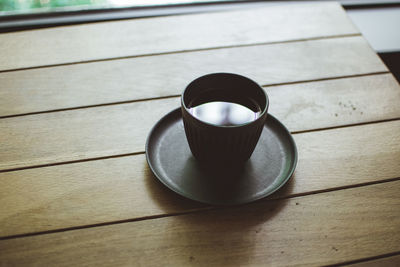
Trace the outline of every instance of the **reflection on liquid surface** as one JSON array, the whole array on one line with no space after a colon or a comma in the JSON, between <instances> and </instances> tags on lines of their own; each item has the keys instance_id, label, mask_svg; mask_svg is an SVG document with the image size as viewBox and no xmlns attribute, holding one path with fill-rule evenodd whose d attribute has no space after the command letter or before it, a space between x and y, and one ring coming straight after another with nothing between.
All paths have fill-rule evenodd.
<instances>
[{"instance_id":1,"label":"reflection on liquid surface","mask_svg":"<svg viewBox=\"0 0 400 267\"><path fill-rule=\"evenodd\" d=\"M195 117L204 122L220 126L232 126L244 124L253 121L259 117L260 112L256 112L242 105L236 103L215 101L206 103L193 107L189 109L190 113Z\"/></svg>"}]
</instances>

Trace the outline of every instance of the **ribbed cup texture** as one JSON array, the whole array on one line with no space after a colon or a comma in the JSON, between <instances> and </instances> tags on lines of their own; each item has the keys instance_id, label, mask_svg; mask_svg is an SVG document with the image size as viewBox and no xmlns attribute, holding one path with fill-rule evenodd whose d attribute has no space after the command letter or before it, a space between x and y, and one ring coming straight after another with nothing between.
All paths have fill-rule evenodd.
<instances>
[{"instance_id":1,"label":"ribbed cup texture","mask_svg":"<svg viewBox=\"0 0 400 267\"><path fill-rule=\"evenodd\" d=\"M210 163L235 163L244 162L250 158L256 146L264 126L265 118L262 118L247 125L236 127L224 127L212 126L195 120L186 110L182 110L184 120L184 126L187 139L189 146L194 157L200 161Z\"/></svg>"},{"instance_id":2,"label":"ribbed cup texture","mask_svg":"<svg viewBox=\"0 0 400 267\"><path fill-rule=\"evenodd\" d=\"M198 161L214 164L235 163L242 163L249 159L253 152L256 146L264 126L267 115L268 103L268 97L260 86L253 81L247 78L236 74L224 73L215 73L200 77L189 84L182 95L181 102L181 107L183 120L188 143L192 153ZM204 101L223 101L237 103L246 106L253 110L256 105L260 110L260 116L253 121L242 125L230 126L219 126L206 123L194 117L189 111L190 107L205 103L208 103Z\"/></svg>"}]
</instances>

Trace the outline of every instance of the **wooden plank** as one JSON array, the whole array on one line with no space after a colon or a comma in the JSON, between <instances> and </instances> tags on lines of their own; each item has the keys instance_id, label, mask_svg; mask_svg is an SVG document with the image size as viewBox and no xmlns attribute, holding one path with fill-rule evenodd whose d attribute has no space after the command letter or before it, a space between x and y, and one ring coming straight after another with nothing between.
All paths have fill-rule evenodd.
<instances>
[{"instance_id":1,"label":"wooden plank","mask_svg":"<svg viewBox=\"0 0 400 267\"><path fill-rule=\"evenodd\" d=\"M0 120L0 170L6 170L24 167L124 154L144 151L145 140L149 131L156 121L171 110L179 106L179 98L174 98L84 109L9 118ZM396 118L400 118L400 108L398 104L400 100L399 88L391 75L379 75L368 77L359 77L349 79L307 83L308 86L292 85L267 89L271 94L271 113L276 115L293 131L299 131L357 123ZM280 89L286 92L280 95ZM370 96L376 96L375 100Z\"/></svg>"},{"instance_id":2,"label":"wooden plank","mask_svg":"<svg viewBox=\"0 0 400 267\"><path fill-rule=\"evenodd\" d=\"M264 85L346 76L389 71L362 37L348 37L342 38L257 46L231 48L154 56L45 68L4 73L0 73L0 116L4 116L34 112L132 100L174 95L180 94L189 82L202 75L214 72L229 72L238 73L247 76Z\"/></svg>"},{"instance_id":3,"label":"wooden plank","mask_svg":"<svg viewBox=\"0 0 400 267\"><path fill-rule=\"evenodd\" d=\"M185 212L205 206L184 199L167 189L153 177L147 165L144 155L133 156L63 165L10 172L0 173L0 202L3 207L0 211L0 236L7 236L87 225ZM400 121L375 124L300 134L294 136L298 147L299 155L299 163L294 177L284 189L275 194L272 198L286 197L295 195L364 183L380 181L400 176Z\"/></svg>"},{"instance_id":4,"label":"wooden plank","mask_svg":"<svg viewBox=\"0 0 400 267\"><path fill-rule=\"evenodd\" d=\"M364 77L334 80L310 83L304 83L281 86L267 87L265 89L268 94L271 101L269 112L275 115L287 125L291 131L301 131L313 129L360 123L360 122L375 121L396 118L400 118L400 87L398 83L391 74L384 74Z\"/></svg>"},{"instance_id":5,"label":"wooden plank","mask_svg":"<svg viewBox=\"0 0 400 267\"><path fill-rule=\"evenodd\" d=\"M22 266L27 265L46 266L50 265L65 266L99 266L141 265L148 266L184 266L189 265L212 266L286 266L290 265L305 266L318 266L400 251L400 198L398 193L400 189L400 181L386 183L301 197L261 203L234 208L128 223L0 241L0 263L6 266Z\"/></svg>"},{"instance_id":6,"label":"wooden plank","mask_svg":"<svg viewBox=\"0 0 400 267\"><path fill-rule=\"evenodd\" d=\"M349 265L347 266L354 267L383 267L394 266L392 267L400 266L400 255L396 255L394 256L377 259L367 261Z\"/></svg>"},{"instance_id":7,"label":"wooden plank","mask_svg":"<svg viewBox=\"0 0 400 267\"><path fill-rule=\"evenodd\" d=\"M301 5L288 5L227 12L138 19L70 26L2 34L0 36L0 50L3 55L0 59L0 70L6 70L65 63L150 54L228 46L232 46L303 39L309 38L333 36L359 33L347 17L340 5L336 3L313 3L312 8L309 4Z\"/></svg>"}]
</instances>

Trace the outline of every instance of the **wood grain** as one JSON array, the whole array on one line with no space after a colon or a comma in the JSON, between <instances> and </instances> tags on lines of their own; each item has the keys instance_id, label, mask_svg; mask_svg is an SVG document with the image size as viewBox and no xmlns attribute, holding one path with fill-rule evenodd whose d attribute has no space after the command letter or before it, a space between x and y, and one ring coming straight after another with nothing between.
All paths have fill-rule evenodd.
<instances>
[{"instance_id":1,"label":"wood grain","mask_svg":"<svg viewBox=\"0 0 400 267\"><path fill-rule=\"evenodd\" d=\"M271 101L269 112L275 115L287 125L292 132L301 131L312 129L332 127L340 125L356 124L361 122L374 121L396 118L400 118L400 87L398 83L391 74L385 74L371 76L307 83L294 84L281 86L265 87Z\"/></svg>"},{"instance_id":2,"label":"wood grain","mask_svg":"<svg viewBox=\"0 0 400 267\"><path fill-rule=\"evenodd\" d=\"M0 262L4 265L22 266L27 265L46 266L50 265L65 266L77 265L94 266L118 266L122 265L155 266L185 266L189 265L208 266L286 266L290 265L307 266L319 266L368 257L400 250L400 198L398 193L400 189L400 181L399 181L277 201L271 201L240 207L129 223L7 240L0 241Z\"/></svg>"},{"instance_id":3,"label":"wood grain","mask_svg":"<svg viewBox=\"0 0 400 267\"><path fill-rule=\"evenodd\" d=\"M392 256L379 259L371 260L354 264L349 265L347 266L354 267L388 267L393 266L391 267L396 267L400 266L400 255L395 255L397 256Z\"/></svg>"},{"instance_id":4,"label":"wood grain","mask_svg":"<svg viewBox=\"0 0 400 267\"><path fill-rule=\"evenodd\" d=\"M160 53L227 46L232 46L320 37L359 33L357 29L352 24L338 3L313 3L313 5L288 5L237 11L140 19L98 23L2 34L0 36L0 50L4 56L0 57L0 70L6 70L93 60Z\"/></svg>"},{"instance_id":5,"label":"wood grain","mask_svg":"<svg viewBox=\"0 0 400 267\"><path fill-rule=\"evenodd\" d=\"M179 104L179 98L172 98L0 119L0 171L125 154L129 156L0 173L0 236L6 236L116 222L112 225L0 240L0 266L130 265L159 266L213 265L218 266L247 265L317 265L341 263L400 251L400 163L400 120L296 134L295 138L299 149L299 166L291 182L271 198L247 206L207 211L208 207L185 200L170 192L152 177L142 153L145 139L152 125L163 115ZM264 85L388 71L361 37L331 38L358 33L337 3L327 3L231 12L132 20L11 33L0 35L0 68L0 98L11 103L0 116L167 96L195 76L234 65L233 70L257 80L261 77ZM294 132L399 118L399 87L389 74L268 87L271 98L271 110ZM126 59L49 68L43 66L74 63L118 58ZM197 213L158 218L192 210ZM327 38L324 40L299 42L299 40ZM39 69L23 71L19 69L32 67ZM160 64L166 71L154 68ZM283 41L287 44L269 44ZM31 85L26 79L31 75Z\"/></svg>"},{"instance_id":6,"label":"wood grain","mask_svg":"<svg viewBox=\"0 0 400 267\"><path fill-rule=\"evenodd\" d=\"M182 198L167 189L153 177L147 165L144 155L133 156L24 170L4 173L0 173L0 202L3 207L0 211L0 236L8 236L117 221L185 212L195 209L206 207ZM298 147L299 161L295 175L286 187L276 193L272 198L284 197L359 184L386 180L400 176L400 121L396 121L299 134L294 135Z\"/></svg>"},{"instance_id":7,"label":"wood grain","mask_svg":"<svg viewBox=\"0 0 400 267\"><path fill-rule=\"evenodd\" d=\"M171 110L179 106L179 98L172 98L117 105L34 115L3 119L0 120L0 170L6 170L31 166L117 155L144 151L144 146L147 135L153 125L163 116ZM267 88L271 101L271 113L276 115L292 131L299 131L357 123L391 119L400 117L400 108L397 104L400 100L399 87L391 75L377 75L369 77L361 77L319 82L313 82L302 85L290 85L279 87ZM370 96L376 96L375 100Z\"/></svg>"},{"instance_id":8,"label":"wood grain","mask_svg":"<svg viewBox=\"0 0 400 267\"><path fill-rule=\"evenodd\" d=\"M228 72L239 73L253 79L262 85L264 85L347 76L387 71L386 67L362 37L349 37L342 38L257 46L241 47L144 57L91 63L0 73L0 117L5 116L50 110L142 99L167 96L180 94L189 82L202 75L214 72Z\"/></svg>"},{"instance_id":9,"label":"wood grain","mask_svg":"<svg viewBox=\"0 0 400 267\"><path fill-rule=\"evenodd\" d=\"M144 151L145 140L152 126L166 113L179 106L179 99L175 98L112 106L107 106L81 110L76 110L4 119L0 120L0 169L7 169L84 159L131 153Z\"/></svg>"}]
</instances>

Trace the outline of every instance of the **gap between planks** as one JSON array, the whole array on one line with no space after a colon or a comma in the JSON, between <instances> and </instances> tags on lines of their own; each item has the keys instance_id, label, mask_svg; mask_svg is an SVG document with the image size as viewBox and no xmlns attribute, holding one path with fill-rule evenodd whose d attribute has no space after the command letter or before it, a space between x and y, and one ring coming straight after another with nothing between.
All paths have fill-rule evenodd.
<instances>
[{"instance_id":1,"label":"gap between planks","mask_svg":"<svg viewBox=\"0 0 400 267\"><path fill-rule=\"evenodd\" d=\"M0 116L7 116L53 110L120 102L125 101L175 95L179 95L188 82L209 72L227 72L240 73L256 81L261 85L276 84L371 73L388 71L362 37L322 40L289 44L280 44L273 46L263 46L227 49L212 51L206 51L130 59L114 61L89 63L84 65L75 65L0 74L0 83L3 83L4 90L0 90L5 98L0 101ZM324 56L330 54L336 55L332 60ZM315 66L325 66L322 68L315 68ZM58 77L64 77L61 81Z\"/></svg>"},{"instance_id":2,"label":"gap between planks","mask_svg":"<svg viewBox=\"0 0 400 267\"><path fill-rule=\"evenodd\" d=\"M41 111L25 113L10 115L0 116L0 119L12 118L25 116L42 114L75 110L91 108L106 106L118 105L155 100L167 99L171 98L180 97L180 95L169 95L167 96L155 97L138 99L134 99L123 101L114 102L98 104L73 107L68 108L56 109ZM389 74L392 72L388 71L382 71L380 72L375 72L359 74L349 75L345 75L333 77L320 78L316 79L308 80L300 80L291 82L287 82L268 84L260 85L264 88L287 85L309 83L341 79L362 77L382 75Z\"/></svg>"},{"instance_id":3,"label":"gap between planks","mask_svg":"<svg viewBox=\"0 0 400 267\"><path fill-rule=\"evenodd\" d=\"M222 206L208 206L203 208L199 208L182 212L168 213L156 215L140 217L131 219L127 219L100 223L77 226L57 229L45 231L34 232L0 237L0 241L33 236L63 232L85 229L105 226L121 224L134 222L155 219L198 213L206 211L214 210L218 210L229 209L235 208L235 206L230 206L226 207ZM392 178L383 180L370 182L355 184L326 189L322 190L317 190L308 192L289 195L281 197L261 199L261 200L251 203L245 204L239 206L253 205L257 205L269 201L277 201L285 199L289 199L331 192L368 186L387 183L391 182L400 181L400 177L395 177L397 178ZM341 264L346 264L355 263L359 261L352 261Z\"/></svg>"},{"instance_id":4,"label":"gap between planks","mask_svg":"<svg viewBox=\"0 0 400 267\"><path fill-rule=\"evenodd\" d=\"M398 145L396 142L399 136L396 132L396 129L398 129L399 123L385 123L380 125L374 126L353 127L345 130L328 131L309 134L304 134L296 136L296 139L301 148L305 148L310 147L307 149L301 149L303 157L298 160L303 161L302 167L297 170L296 177L292 178L291 182L285 190L277 194L272 196L272 198L279 198L283 199L289 195L294 197L295 195L301 197L301 194L307 192L313 192L316 196L320 196L319 193L324 192L335 191L359 184L364 186L369 184L375 184L376 180L387 181L391 180L396 181L400 179L399 172L400 169L396 167L397 163L396 159L398 154ZM20 177L22 180L13 185L12 180L9 180L10 187L7 187L7 182L4 183L5 186L3 191L8 192L7 188L11 189L12 195L25 192L33 191L37 193L32 195L28 194L26 197L28 198L38 194L41 195L49 189L53 188L58 190L57 188L61 189L60 194L49 194L50 198L45 197L48 201L52 199L61 202L69 201L71 205L57 205L53 207L46 205L46 202L42 202L39 197L39 206L35 205L27 207L28 210L32 208L36 209L41 206L56 211L54 218L61 214L56 210L67 212L69 208L76 206L72 203L76 202L76 197L80 196L82 193L81 189L89 189L94 192L102 192L103 188L107 188L107 184L113 187L113 183L98 184L96 176L100 175L98 171L92 175L80 176L81 172L85 173L91 168L101 169L101 166L107 166L106 169L113 169L117 167L128 166L124 164L120 165L111 164L112 159L108 162L96 162L85 165L86 164L73 164L64 166L64 171L60 170L51 171L51 168L39 169L25 172L11 173L8 178L16 178ZM111 216L111 218L101 218L101 214L108 214L110 217L109 211L117 207L118 203L121 201L125 201L132 203L137 198L132 198L127 194L132 195L131 189L127 191L123 190L106 190L111 192L111 196L117 194L123 196L108 204L109 200L108 197L104 197L99 201L94 201L93 203L89 203L89 208L95 204L100 207L102 202L106 206L100 209L105 211L102 211L96 216L101 219L96 219L83 220L77 223L68 223L68 218L66 222L59 224L56 219L53 223L51 219L47 222L48 226L53 226L49 229L46 225L44 228L40 226L41 217L46 213L40 213L39 220L34 219L32 223L40 227L29 227L25 231L19 230L19 227L15 228L15 231L10 231L6 232L1 236L11 236L20 234L46 231L86 225L93 225L109 221L113 222L130 219L148 217L156 215L162 215L166 213L171 213L184 212L200 208L196 204L193 208L192 204L184 210L180 209L184 206L178 206L178 210L172 206L168 204L168 209L165 207L161 209L157 208L156 207L157 213L147 211L153 210L150 204L150 209L146 208L146 212L134 212L135 214L123 212L125 216ZM134 167L132 171L138 172L138 176L133 175L133 172L122 173L108 172L104 175L104 178L111 177L110 175L119 174L126 177L130 181L134 180L138 177L142 182L136 183L122 183L120 188L125 188L128 186L134 186L135 188L150 185L143 182L148 179L154 180L149 175L150 173L148 169L143 171L140 170L140 166L144 166L145 162L144 155L132 157L137 159L140 158L140 162L137 164L129 158L123 159L129 166L137 165L139 168ZM329 166L329 163L332 159L329 153L322 153L322 158L314 156L319 151L324 151L330 147L334 147L338 149L339 153L339 157L336 164ZM26 187L27 184L36 184L37 179L42 177L46 176L49 178L47 182L54 180L54 187L52 186L40 189L45 180L37 182L37 186L27 190L13 190L13 188ZM345 139L351 133L362 136L365 131L369 134L358 140L356 145L346 148L351 139ZM86 180L89 176L93 176L93 182L101 187L97 186L98 190L94 187L91 187L91 183L79 183L71 189L69 185L75 184L79 180ZM358 167L358 164L347 163L345 162L355 158L359 152L369 156L362 157L359 159L365 162ZM379 140L380 133L384 133L385 138L379 142L373 142L369 145L365 144L365 141L373 139ZM320 184L323 186L312 186L314 183L319 181L326 173L327 177L327 181ZM66 176L66 181L60 183L53 179L57 177L62 179L61 175ZM323 141L322 143L315 141L309 146L307 144L312 140L328 140L327 142ZM6 198L5 204L9 203L11 208L13 202L18 202L18 198L11 202ZM167 203L173 204L168 198L157 199ZM18 209L17 207L16 211L25 209L21 201ZM337 164L342 165L342 171L336 171ZM341 140L345 141L342 146L335 145ZM319 167L325 166L319 171L314 172L309 170L318 169ZM381 160L375 159L372 155L380 155ZM319 158L320 158L322 162L316 164L312 163ZM67 171L67 173L65 168L73 168L77 171ZM154 197L156 191L155 191L147 187ZM90 194L86 197L96 197L96 194L92 195ZM30 176L33 178L27 180L23 177L28 177ZM24 221L24 219L16 217L20 221ZM335 181L339 179L339 182L327 182L330 181ZM320 144L320 148L316 149L318 144ZM62 189L64 184L68 187ZM144 174L146 179L141 179ZM353 175L347 175L347 173L353 173ZM156 195L160 195L161 192L157 192ZM30 217L28 212L26 219ZM38 170L40 173L33 174ZM71 177L79 176L76 179ZM140 203L146 203L140 201L136 203ZM7 220L7 216L2 216ZM65 193L68 197L64 198ZM123 181L126 179L122 179L118 181ZM73 188L79 189L77 191L73 189ZM132 193L135 195L135 189ZM10 223L10 229L13 227ZM334 137L332 140L329 136ZM149 197L146 201L151 200ZM343 158L343 160L339 160L339 158ZM328 170L324 170L327 166ZM91 164L98 164L96 165L89 165ZM86 185L83 187L80 185ZM9 218L13 218L11 215ZM357 176L361 178L356 178ZM73 179L68 179L69 177ZM351 183L345 181L347 180ZM79 214L79 209L77 211ZM24 214L19 212L17 213ZM13 213L8 214L12 215ZM116 161L120 160L112 160ZM22 217L26 216L18 216Z\"/></svg>"},{"instance_id":5,"label":"gap between planks","mask_svg":"<svg viewBox=\"0 0 400 267\"><path fill-rule=\"evenodd\" d=\"M0 70L0 73L4 73L20 71L53 67L65 66L81 64L118 60L135 58L155 56L175 54L195 52L204 51L217 50L230 48L249 47L260 46L281 44L302 42L320 40L345 38L361 36L363 35L360 33L353 33L351 34L347 34L328 36L324 36L308 38L302 38L291 40L280 41L264 42L250 44L232 45L213 47L182 50L164 52L156 53L149 53L138 55L115 57L100 59L88 60L56 64L52 64L21 68L9 69L4 70Z\"/></svg>"},{"instance_id":6,"label":"gap between planks","mask_svg":"<svg viewBox=\"0 0 400 267\"><path fill-rule=\"evenodd\" d=\"M108 159L114 158L118 158L143 154L145 154L145 151L140 151L138 152L112 155L90 158L68 161L64 161L52 163L28 166L15 168L5 169L0 170L0 173L2 173L22 170L39 168L70 164L77 163L92 161ZM359 123L343 125L339 125L330 127L313 129L302 131L291 131L291 134L299 134L311 132L327 131L332 130L339 128L346 128L365 125L376 124L400 120L400 117L396 118L383 120L372 121Z\"/></svg>"},{"instance_id":7,"label":"gap between planks","mask_svg":"<svg viewBox=\"0 0 400 267\"><path fill-rule=\"evenodd\" d=\"M26 238L6 240L0 244L3 249L2 261L10 265L30 265L34 263L38 265L71 265L71 260L77 265L94 265L105 264L110 266L152 262L156 266L168 262L173 265L189 265L195 257L195 264L224 265L227 258L231 259L227 265L239 263L250 265L258 265L278 263L284 265L299 264L299 257L304 265L315 265L332 264L399 251L399 236L397 230L400 223L399 218L393 215L393 209L398 210L398 192L400 184L397 180L389 184L382 184L307 197L255 204L250 206L191 214L148 221L107 226ZM338 208L330 210L333 205ZM382 228L376 227L388 224Z\"/></svg>"},{"instance_id":8,"label":"gap between planks","mask_svg":"<svg viewBox=\"0 0 400 267\"><path fill-rule=\"evenodd\" d=\"M391 257L398 256L400 255L400 251L398 251L396 252L388 253L374 256L370 257L353 260L339 263L334 264L330 265L324 265L324 267L343 266L348 266L356 264L368 263L371 261L372 261L389 258ZM360 265L355 265L358 266Z\"/></svg>"}]
</instances>

